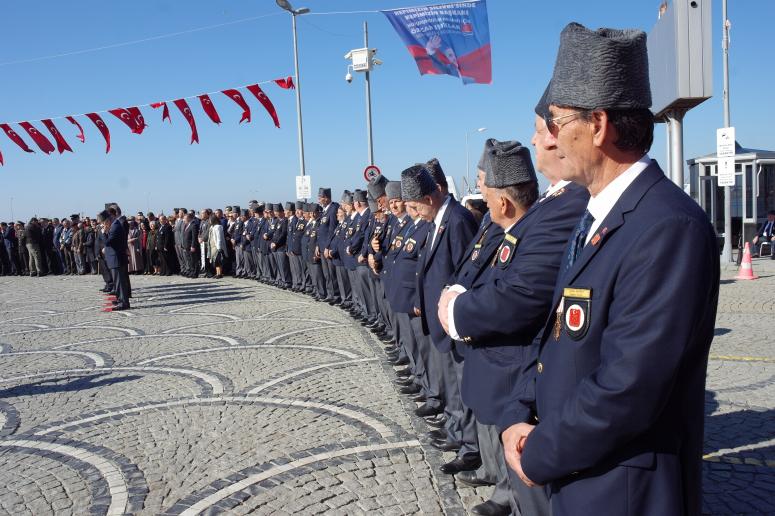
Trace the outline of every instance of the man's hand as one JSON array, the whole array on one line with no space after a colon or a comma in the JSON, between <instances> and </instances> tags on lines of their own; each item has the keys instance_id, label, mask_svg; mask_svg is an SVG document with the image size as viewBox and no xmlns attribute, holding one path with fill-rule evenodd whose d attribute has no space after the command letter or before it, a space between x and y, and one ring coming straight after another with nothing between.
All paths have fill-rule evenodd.
<instances>
[{"instance_id":1,"label":"man's hand","mask_svg":"<svg viewBox=\"0 0 775 516\"><path fill-rule=\"evenodd\" d=\"M459 295L461 295L458 292L445 289L442 293L441 297L438 304L438 317L443 328L446 333L449 334L448 307L449 303Z\"/></svg>"},{"instance_id":2,"label":"man's hand","mask_svg":"<svg viewBox=\"0 0 775 516\"><path fill-rule=\"evenodd\" d=\"M372 239L371 244L372 249L375 253L379 252L381 247L380 244L379 239L376 237Z\"/></svg>"},{"instance_id":3,"label":"man's hand","mask_svg":"<svg viewBox=\"0 0 775 516\"><path fill-rule=\"evenodd\" d=\"M314 258L317 260L321 259L320 258L320 251L318 246L316 246L315 249L314 254Z\"/></svg>"},{"instance_id":4,"label":"man's hand","mask_svg":"<svg viewBox=\"0 0 775 516\"><path fill-rule=\"evenodd\" d=\"M191 254L192 253L195 253L196 252L196 248L192 246L190 249Z\"/></svg>"},{"instance_id":5,"label":"man's hand","mask_svg":"<svg viewBox=\"0 0 775 516\"><path fill-rule=\"evenodd\" d=\"M441 39L439 35L435 35L430 38L425 47L426 51L429 55L433 54L440 48L441 44Z\"/></svg>"},{"instance_id":6,"label":"man's hand","mask_svg":"<svg viewBox=\"0 0 775 516\"><path fill-rule=\"evenodd\" d=\"M521 454L528 436L536 426L525 423L519 423L511 426L502 433L502 438L504 453L508 466L517 473L519 477L527 486L532 487L537 485L527 477L521 467Z\"/></svg>"},{"instance_id":7,"label":"man's hand","mask_svg":"<svg viewBox=\"0 0 775 516\"><path fill-rule=\"evenodd\" d=\"M421 316L421 312L420 308L414 307L413 306L414 315L418 317Z\"/></svg>"},{"instance_id":8,"label":"man's hand","mask_svg":"<svg viewBox=\"0 0 775 516\"><path fill-rule=\"evenodd\" d=\"M366 259L361 255L358 255L357 260L358 263L360 264L365 263Z\"/></svg>"},{"instance_id":9,"label":"man's hand","mask_svg":"<svg viewBox=\"0 0 775 516\"><path fill-rule=\"evenodd\" d=\"M275 250L276 246L276 245L274 242L270 244L270 248L271 250Z\"/></svg>"}]
</instances>

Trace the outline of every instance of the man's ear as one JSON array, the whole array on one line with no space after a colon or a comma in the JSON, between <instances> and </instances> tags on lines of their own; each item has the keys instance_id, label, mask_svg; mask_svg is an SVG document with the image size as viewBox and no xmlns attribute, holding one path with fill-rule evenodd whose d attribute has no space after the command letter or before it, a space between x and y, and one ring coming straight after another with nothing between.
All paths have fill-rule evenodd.
<instances>
[{"instance_id":1,"label":"man's ear","mask_svg":"<svg viewBox=\"0 0 775 516\"><path fill-rule=\"evenodd\" d=\"M597 147L602 147L603 143L605 142L611 131L615 132L615 130L609 123L608 114L604 111L593 111L591 114L591 121L590 126L593 133L593 144Z\"/></svg>"}]
</instances>

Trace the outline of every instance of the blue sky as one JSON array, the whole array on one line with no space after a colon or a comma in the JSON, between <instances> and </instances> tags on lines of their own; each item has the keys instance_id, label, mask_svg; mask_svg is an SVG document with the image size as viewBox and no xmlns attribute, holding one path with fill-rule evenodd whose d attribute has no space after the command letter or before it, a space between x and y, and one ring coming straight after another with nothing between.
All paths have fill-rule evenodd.
<instances>
[{"instance_id":1,"label":"blue sky","mask_svg":"<svg viewBox=\"0 0 775 516\"><path fill-rule=\"evenodd\" d=\"M649 31L655 24L659 0L532 1L488 0L493 59L493 84L463 86L457 78L422 76L382 13L300 16L299 35L307 172L315 189L330 185L338 198L342 189L363 186L362 169L367 163L364 83L361 75L347 85L345 51L362 46L362 21L369 22L370 44L385 63L372 74L375 161L387 177L394 179L409 165L437 155L447 173L459 181L465 170L465 133L486 126L487 132L470 136L471 163L476 163L485 136L530 142L534 106L551 75L561 27L573 20L591 27L636 27ZM0 29L5 43L0 50L0 124L149 103L282 77L293 73L291 19L270 0L115 2L87 0L76 2L5 2L0 13ZM189 145L190 132L185 121L171 105L173 124L162 123L159 111L143 108L148 127L142 135L134 135L110 114L104 117L112 133L112 151L105 156L103 140L91 123L82 118L88 141L81 145L67 121L56 123L76 153L63 155L25 154L1 133L0 146L6 165L0 169L0 220L10 219L11 196L15 219L36 215L61 216L76 212L94 214L107 201L117 201L127 210L169 211L173 207L203 208L245 203L252 198L275 202L293 199L298 163L294 94L269 84L264 89L277 108L282 126L278 131L255 99L246 95L253 111L253 123L238 125L240 109L220 94L212 97L224 123L216 127L193 102L201 144ZM772 0L729 0L732 37L730 65L732 117L739 141L746 147L775 149L772 57L775 44L770 36L775 4ZM685 121L685 158L706 154L715 150L715 128L722 126L721 0L713 1L714 97L689 113ZM395 8L424 4L413 0L294 0L295 7L308 6L314 13ZM147 42L45 60L31 59L141 39L268 14L257 20ZM665 129L659 125L651 155L663 164L665 160Z\"/></svg>"}]
</instances>

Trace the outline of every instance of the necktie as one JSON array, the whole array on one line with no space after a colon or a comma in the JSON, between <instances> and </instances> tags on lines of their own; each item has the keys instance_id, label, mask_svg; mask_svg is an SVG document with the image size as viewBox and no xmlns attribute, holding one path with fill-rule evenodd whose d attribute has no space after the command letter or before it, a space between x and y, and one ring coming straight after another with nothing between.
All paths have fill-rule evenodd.
<instances>
[{"instance_id":1,"label":"necktie","mask_svg":"<svg viewBox=\"0 0 775 516\"><path fill-rule=\"evenodd\" d=\"M570 269L584 248L587 235L594 220L594 218L588 210L586 210L574 231L573 236L567 251L565 259L565 265L562 273L563 277Z\"/></svg>"}]
</instances>

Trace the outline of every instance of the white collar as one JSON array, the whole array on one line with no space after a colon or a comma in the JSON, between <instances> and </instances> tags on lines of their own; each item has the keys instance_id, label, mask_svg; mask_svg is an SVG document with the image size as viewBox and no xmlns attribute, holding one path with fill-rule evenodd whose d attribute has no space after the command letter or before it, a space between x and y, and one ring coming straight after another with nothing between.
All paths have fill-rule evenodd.
<instances>
[{"instance_id":1,"label":"white collar","mask_svg":"<svg viewBox=\"0 0 775 516\"><path fill-rule=\"evenodd\" d=\"M570 181L564 180L560 180L553 185L551 185L545 190L544 199L550 196L562 188L570 184Z\"/></svg>"},{"instance_id":2,"label":"white collar","mask_svg":"<svg viewBox=\"0 0 775 516\"><path fill-rule=\"evenodd\" d=\"M634 163L605 187L597 195L590 198L587 208L594 218L595 222L593 228L601 223L608 214L624 192L634 181L651 163L651 159L646 153L641 159ZM594 232L590 229L589 233L590 235Z\"/></svg>"},{"instance_id":3,"label":"white collar","mask_svg":"<svg viewBox=\"0 0 775 516\"><path fill-rule=\"evenodd\" d=\"M436 225L436 229L438 230L445 213L451 201L451 196L447 195L445 201L440 209L434 219L434 224Z\"/></svg>"}]
</instances>

